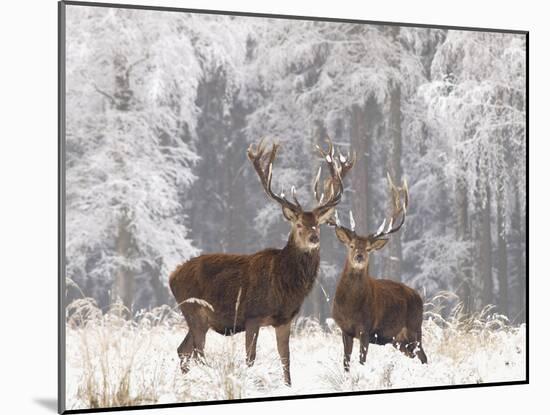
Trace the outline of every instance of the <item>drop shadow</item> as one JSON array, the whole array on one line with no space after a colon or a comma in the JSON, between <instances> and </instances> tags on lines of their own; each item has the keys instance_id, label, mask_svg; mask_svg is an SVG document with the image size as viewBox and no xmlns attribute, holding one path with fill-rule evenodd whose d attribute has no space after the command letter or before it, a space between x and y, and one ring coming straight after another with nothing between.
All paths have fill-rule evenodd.
<instances>
[{"instance_id":1,"label":"drop shadow","mask_svg":"<svg viewBox=\"0 0 550 415\"><path fill-rule=\"evenodd\" d=\"M36 398L35 397L34 402L47 409L53 411L51 412L57 413L57 408L58 410L57 403L57 399L47 398Z\"/></svg>"}]
</instances>

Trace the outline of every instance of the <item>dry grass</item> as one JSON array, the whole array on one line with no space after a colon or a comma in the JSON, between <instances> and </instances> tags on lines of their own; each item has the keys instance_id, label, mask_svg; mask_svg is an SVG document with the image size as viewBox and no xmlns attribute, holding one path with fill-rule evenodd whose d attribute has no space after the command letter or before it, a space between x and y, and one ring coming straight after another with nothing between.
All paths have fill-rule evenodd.
<instances>
[{"instance_id":1,"label":"dry grass","mask_svg":"<svg viewBox=\"0 0 550 415\"><path fill-rule=\"evenodd\" d=\"M180 371L176 350L188 329L179 313L165 306L140 314L132 321L125 320L119 306L103 314L90 298L74 301L67 309L67 407L71 409L244 398L251 397L334 392L520 380L525 377L525 326L512 327L504 317L494 314L489 307L476 315L465 316L460 305L449 308L451 298L446 294L435 297L426 307L423 329L423 342L430 363L422 366L419 361L407 358L390 346L371 345L365 366L359 366L356 343L350 373L343 372L340 330L330 321L323 328L316 320L301 318L296 321L291 338L291 370L293 378L293 388L284 387L273 328L265 328L260 331L256 364L250 368L245 364L244 334L225 337L209 331L206 343L206 362L192 363L190 372L183 376Z\"/></svg>"}]
</instances>

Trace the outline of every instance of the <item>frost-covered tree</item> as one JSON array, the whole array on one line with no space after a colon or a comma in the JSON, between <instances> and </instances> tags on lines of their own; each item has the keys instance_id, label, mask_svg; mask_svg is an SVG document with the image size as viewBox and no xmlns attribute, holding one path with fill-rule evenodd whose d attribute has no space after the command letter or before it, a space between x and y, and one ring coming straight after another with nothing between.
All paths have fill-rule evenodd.
<instances>
[{"instance_id":1,"label":"frost-covered tree","mask_svg":"<svg viewBox=\"0 0 550 415\"><path fill-rule=\"evenodd\" d=\"M196 48L201 58L201 66L203 74L197 87L197 95L195 104L200 111L197 121L195 149L200 158L195 170L199 178L192 187L190 196L194 202L188 207L191 218L192 236L199 246L206 246L210 251L223 252L241 252L249 250L254 235L252 216L253 209L245 196L248 182L244 179L247 165L246 152L248 143L242 131L248 110L240 98L240 90L247 81L248 39L249 33L253 31L255 19L236 19L226 16L202 16L205 22L201 30L206 33L197 38Z\"/></svg>"},{"instance_id":2,"label":"frost-covered tree","mask_svg":"<svg viewBox=\"0 0 550 415\"><path fill-rule=\"evenodd\" d=\"M438 134L441 146L435 145L436 149L446 149L440 156L445 167L443 179L454 187L454 211L457 241L471 242L474 263L458 261L463 274L458 283L466 286L466 295L472 295L473 307L494 302L493 253L493 240L497 239L497 267L502 311L507 312L507 260L505 241L511 223L514 195L519 192L520 200L525 200L525 170L526 150L525 127L525 40L522 36L494 33L450 31L445 41L438 49L432 64L432 81L420 88L419 93L426 105L426 124ZM498 237L494 238L493 221L496 216ZM523 205L518 208L524 213Z\"/></svg>"},{"instance_id":3,"label":"frost-covered tree","mask_svg":"<svg viewBox=\"0 0 550 415\"><path fill-rule=\"evenodd\" d=\"M179 263L197 254L199 250L189 238L185 212L180 201L196 178L192 168L199 160L190 142L194 138L199 111L195 104L197 89L207 61L211 62L218 55L203 43L210 41L208 28L202 20L197 26L195 15L158 13L122 9L84 8L68 6L67 54L67 275L79 284L87 294L99 297L103 305L119 297L130 310L137 300L139 305L161 304L167 301L165 286L168 273ZM105 298L107 290L111 290L111 299ZM199 38L203 44L198 45L194 38Z\"/></svg>"},{"instance_id":4,"label":"frost-covered tree","mask_svg":"<svg viewBox=\"0 0 550 415\"><path fill-rule=\"evenodd\" d=\"M313 151L315 144L321 144L328 133L342 148L355 150L359 157L352 176L346 200L340 208L345 211L352 209L357 219L359 231L366 232L373 228L375 220L383 217L388 203L384 180L387 169L396 175L396 180L401 180L400 159L400 147L401 134L399 130L401 125L401 87L407 97L423 79L420 61L405 48L399 31L395 32L392 27L318 22L303 22L273 21L269 30L258 35L254 68L255 75L247 86L248 97L259 103L256 110L249 116L247 132L250 136L271 135L282 140L291 153L285 163L282 187L296 185L306 195L315 172L316 158ZM267 209L260 211L260 223L273 216L273 211ZM318 302L325 301L322 292L318 290ZM331 231L327 230L327 241L333 242ZM331 252L338 252L339 246L333 243ZM337 255L328 254L334 262L340 259ZM384 116L393 110L393 117ZM395 277L399 278L399 270L395 270Z\"/></svg>"},{"instance_id":5,"label":"frost-covered tree","mask_svg":"<svg viewBox=\"0 0 550 415\"><path fill-rule=\"evenodd\" d=\"M259 248L283 246L289 230L278 207L267 199L246 157L246 147L264 137L281 142L281 152L274 168L274 189L288 192L294 185L304 206L313 204L311 185L320 162L314 148L329 135L342 150L355 150L359 159L346 182L345 196L338 208L344 221L352 210L359 233L368 233L379 225L388 208L387 171L398 182L407 177L411 196L406 225L385 250L375 253L369 263L372 274L401 280L430 296L442 289L456 292L471 309L496 302L501 312L521 320L525 302L525 37L518 35L405 27L69 6L67 36L67 275L105 306L118 297L134 309L170 302L165 279L175 265L201 252L256 252ZM323 256L318 284L302 308L302 314L324 319L329 316L331 296L345 255L329 227L322 231Z\"/></svg>"}]
</instances>

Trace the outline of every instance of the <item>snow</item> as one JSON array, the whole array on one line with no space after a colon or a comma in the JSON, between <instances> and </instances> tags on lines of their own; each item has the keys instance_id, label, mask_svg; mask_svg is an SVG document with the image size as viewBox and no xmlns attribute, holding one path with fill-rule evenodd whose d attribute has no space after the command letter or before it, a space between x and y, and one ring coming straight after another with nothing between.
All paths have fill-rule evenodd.
<instances>
[{"instance_id":1,"label":"snow","mask_svg":"<svg viewBox=\"0 0 550 415\"><path fill-rule=\"evenodd\" d=\"M358 344L355 340L350 374L343 371L341 338L339 330L332 319L327 320L325 329L317 321L308 319L297 319L290 338L292 387L288 388L283 383L273 328L262 328L259 333L257 358L254 367L247 368L244 353L244 334L225 337L211 331L206 335L206 364L192 363L190 371L184 375L180 372L176 349L187 332L184 321L166 310L158 315L148 314L139 323L130 323L108 315L81 327L68 325L67 334L68 409L86 409L93 403L101 405L116 403L120 405L180 402L323 393L515 381L525 379L525 326L492 328L486 324L477 328L462 329L457 324L428 319L423 323L423 341L429 364L423 366L418 359L407 358L391 346L370 345L365 366L358 364ZM121 400L121 391L128 386L126 401Z\"/></svg>"}]
</instances>

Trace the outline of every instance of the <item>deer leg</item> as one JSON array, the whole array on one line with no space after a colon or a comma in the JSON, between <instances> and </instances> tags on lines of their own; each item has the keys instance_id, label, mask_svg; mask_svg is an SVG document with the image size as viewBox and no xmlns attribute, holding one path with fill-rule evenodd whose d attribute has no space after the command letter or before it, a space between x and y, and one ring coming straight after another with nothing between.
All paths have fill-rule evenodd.
<instances>
[{"instance_id":1,"label":"deer leg","mask_svg":"<svg viewBox=\"0 0 550 415\"><path fill-rule=\"evenodd\" d=\"M287 386L291 386L290 367L290 360L289 341L291 322L275 327L278 352L280 356L281 361L283 368L284 381Z\"/></svg>"},{"instance_id":2,"label":"deer leg","mask_svg":"<svg viewBox=\"0 0 550 415\"><path fill-rule=\"evenodd\" d=\"M404 354L409 357L415 357L411 352L411 344L409 336L410 332L405 326L399 332L394 338L392 343L394 347Z\"/></svg>"},{"instance_id":3,"label":"deer leg","mask_svg":"<svg viewBox=\"0 0 550 415\"><path fill-rule=\"evenodd\" d=\"M197 361L204 362L205 357L204 354L205 338L207 329L203 329L193 333L193 356Z\"/></svg>"},{"instance_id":4,"label":"deer leg","mask_svg":"<svg viewBox=\"0 0 550 415\"><path fill-rule=\"evenodd\" d=\"M369 334L367 331L363 331L360 335L360 345L359 360L360 364L364 365L367 355L369 344Z\"/></svg>"},{"instance_id":5,"label":"deer leg","mask_svg":"<svg viewBox=\"0 0 550 415\"><path fill-rule=\"evenodd\" d=\"M193 343L193 357L199 361L204 362L204 354L205 338L209 327L208 326L207 320L203 318L199 315L195 315L194 318L188 320L188 323Z\"/></svg>"},{"instance_id":6,"label":"deer leg","mask_svg":"<svg viewBox=\"0 0 550 415\"><path fill-rule=\"evenodd\" d=\"M422 344L421 337L422 339L422 332L420 327L417 333L417 345L416 356L418 357L422 364L426 364L428 363L426 354L425 353L423 349Z\"/></svg>"},{"instance_id":7,"label":"deer leg","mask_svg":"<svg viewBox=\"0 0 550 415\"><path fill-rule=\"evenodd\" d=\"M245 343L247 360L247 364L250 368L254 364L256 356L256 350L257 342L259 331L259 325L249 320L245 322L245 329L246 333L245 338Z\"/></svg>"},{"instance_id":8,"label":"deer leg","mask_svg":"<svg viewBox=\"0 0 550 415\"><path fill-rule=\"evenodd\" d=\"M189 331L180 345L177 350L180 361L180 367L183 374L187 373L189 369L189 360L192 355L193 351L193 341L192 336L190 331Z\"/></svg>"},{"instance_id":9,"label":"deer leg","mask_svg":"<svg viewBox=\"0 0 550 415\"><path fill-rule=\"evenodd\" d=\"M418 346L419 350L416 353L417 356L423 365L428 363L427 357L425 353L421 344L420 342Z\"/></svg>"},{"instance_id":10,"label":"deer leg","mask_svg":"<svg viewBox=\"0 0 550 415\"><path fill-rule=\"evenodd\" d=\"M347 334L343 332L342 334L342 338L344 347L344 358L343 362L344 366L344 370L349 373L350 367L350 363L351 355L353 347L353 337L348 335Z\"/></svg>"}]
</instances>

